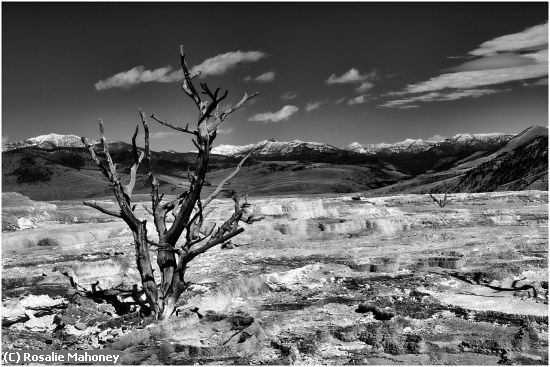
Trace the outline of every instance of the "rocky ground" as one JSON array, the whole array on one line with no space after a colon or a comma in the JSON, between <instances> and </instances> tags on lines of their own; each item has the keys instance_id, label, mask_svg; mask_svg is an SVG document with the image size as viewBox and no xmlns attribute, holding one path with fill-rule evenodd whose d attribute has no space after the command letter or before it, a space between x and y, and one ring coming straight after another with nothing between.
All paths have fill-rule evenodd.
<instances>
[{"instance_id":1,"label":"rocky ground","mask_svg":"<svg viewBox=\"0 0 550 367\"><path fill-rule=\"evenodd\" d=\"M442 209L427 195L406 195L352 200L349 196L274 198L249 198L255 212L266 219L247 227L230 249L215 249L194 260L187 273L190 289L182 299L176 316L163 324L140 316L140 304L131 235L120 221L112 221L75 202L53 202L43 207L66 215L72 221L61 223L43 215L40 220L32 220L37 210L27 210L31 228L3 233L2 318L2 345L4 349L118 349L125 364L450 364L473 365L498 364L548 364L548 193L537 191L474 194L453 194ZM218 200L211 221L219 220L232 211L232 203Z\"/></svg>"}]
</instances>

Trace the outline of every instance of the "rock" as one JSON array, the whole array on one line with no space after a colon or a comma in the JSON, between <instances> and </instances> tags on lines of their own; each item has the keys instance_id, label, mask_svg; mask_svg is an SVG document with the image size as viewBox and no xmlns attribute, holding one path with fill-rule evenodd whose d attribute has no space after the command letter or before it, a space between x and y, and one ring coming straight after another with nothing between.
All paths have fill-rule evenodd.
<instances>
[{"instance_id":1,"label":"rock","mask_svg":"<svg viewBox=\"0 0 550 367\"><path fill-rule=\"evenodd\" d=\"M81 330L77 329L74 325L69 325L65 327L65 331L68 335L79 336L94 334L96 334L100 332L99 328L95 326L91 327L87 327Z\"/></svg>"},{"instance_id":2,"label":"rock","mask_svg":"<svg viewBox=\"0 0 550 367\"><path fill-rule=\"evenodd\" d=\"M235 247L232 243L231 241L226 241L228 242L223 243L221 247L223 249L234 249Z\"/></svg>"},{"instance_id":3,"label":"rock","mask_svg":"<svg viewBox=\"0 0 550 367\"><path fill-rule=\"evenodd\" d=\"M74 327L78 330L83 330L87 328L87 325L86 324L81 322L78 322L74 324Z\"/></svg>"},{"instance_id":4,"label":"rock","mask_svg":"<svg viewBox=\"0 0 550 367\"><path fill-rule=\"evenodd\" d=\"M62 299L58 298L59 299L53 299L47 295L28 295L19 301L20 305L28 309L39 310L44 309L48 309L61 306L66 302Z\"/></svg>"},{"instance_id":5,"label":"rock","mask_svg":"<svg viewBox=\"0 0 550 367\"><path fill-rule=\"evenodd\" d=\"M28 317L25 312L25 308L21 306L21 305L17 303L9 302L2 305L2 326L9 326L21 322L28 320Z\"/></svg>"},{"instance_id":6,"label":"rock","mask_svg":"<svg viewBox=\"0 0 550 367\"><path fill-rule=\"evenodd\" d=\"M19 230L29 229L34 228L36 228L36 226L34 222L31 218L25 217L19 217L17 221L17 226Z\"/></svg>"},{"instance_id":7,"label":"rock","mask_svg":"<svg viewBox=\"0 0 550 367\"><path fill-rule=\"evenodd\" d=\"M38 316L42 316L49 313L53 313L55 309L64 307L65 303L65 299L53 299L47 295L30 295L17 299L10 299L5 301L2 306L2 323L5 327L19 322L23 322L31 318L29 314Z\"/></svg>"},{"instance_id":8,"label":"rock","mask_svg":"<svg viewBox=\"0 0 550 367\"><path fill-rule=\"evenodd\" d=\"M54 323L54 315L47 315L47 316L36 318L32 318L24 323L25 328L31 331L39 332L48 331L52 331L56 326Z\"/></svg>"}]
</instances>

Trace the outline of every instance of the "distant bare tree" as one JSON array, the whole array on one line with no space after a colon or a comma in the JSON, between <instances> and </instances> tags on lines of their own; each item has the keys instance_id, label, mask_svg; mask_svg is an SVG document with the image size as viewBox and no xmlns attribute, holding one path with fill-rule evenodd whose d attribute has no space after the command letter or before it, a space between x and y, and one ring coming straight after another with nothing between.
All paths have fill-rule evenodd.
<instances>
[{"instance_id":1,"label":"distant bare tree","mask_svg":"<svg viewBox=\"0 0 550 367\"><path fill-rule=\"evenodd\" d=\"M443 199L438 199L434 197L432 193L429 193L430 197L440 206L438 207L444 208L447 203L447 192L446 190Z\"/></svg>"},{"instance_id":2,"label":"distant bare tree","mask_svg":"<svg viewBox=\"0 0 550 367\"><path fill-rule=\"evenodd\" d=\"M145 115L140 109L139 113L144 131L144 150L138 150L136 143L139 128L138 124L132 137L133 163L130 169L130 178L127 184L122 183L115 164L111 157L104 132L103 121L99 122L101 145L105 159L99 160L94 148L84 136L82 140L98 168L109 180L120 210L113 210L102 207L90 200L83 203L108 215L123 219L133 233L137 266L145 294L152 313L159 319L166 319L174 312L178 299L187 286L184 277L188 263L201 254L217 245L226 242L245 230L238 225L239 221L251 223L255 220L247 204L241 204L238 196L234 195L234 213L222 224L207 231L202 229L205 218L208 214L205 210L212 201L220 193L227 182L234 177L250 154L243 158L233 172L220 183L210 196L203 200L200 195L204 185L212 143L216 137L218 128L223 121L246 102L258 94L246 95L237 103L220 113L220 102L226 99L228 92L220 93L220 87L213 91L204 83L200 83L202 96L197 90L192 80L201 74L191 75L186 64L185 55L181 46L180 61L184 79L181 88L195 104L199 112L195 129L179 126L151 115L150 117L159 123L177 131L191 135L193 143L198 150L194 174L188 173L189 187L172 200L163 201L163 194L159 192L159 183L151 166L151 155L148 126ZM136 181L137 170L143 160L147 166L151 192L151 209L146 209L153 217L159 240L158 243L148 239L146 221L138 218L134 212L136 205L132 203L132 194ZM160 284L156 283L150 253L153 250L157 251L157 265L161 274ZM166 218L169 213L173 213L174 219L172 226L167 225ZM184 239L180 245L176 246L182 235Z\"/></svg>"}]
</instances>

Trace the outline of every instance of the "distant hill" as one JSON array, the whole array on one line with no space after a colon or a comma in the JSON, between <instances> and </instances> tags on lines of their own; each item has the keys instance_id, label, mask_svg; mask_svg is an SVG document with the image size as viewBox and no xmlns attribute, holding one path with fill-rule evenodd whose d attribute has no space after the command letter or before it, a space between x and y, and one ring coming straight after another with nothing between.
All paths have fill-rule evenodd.
<instances>
[{"instance_id":1,"label":"distant hill","mask_svg":"<svg viewBox=\"0 0 550 367\"><path fill-rule=\"evenodd\" d=\"M543 190L548 190L548 129L540 126L535 126L527 129L514 137L498 149L492 152L474 154L466 159L458 161L446 169L420 174L408 180L374 190L374 194L378 195L401 192L406 193L449 192L479 192L534 189Z\"/></svg>"},{"instance_id":2,"label":"distant hill","mask_svg":"<svg viewBox=\"0 0 550 367\"><path fill-rule=\"evenodd\" d=\"M9 143L5 145L3 145L2 150L3 152L28 147L36 147L46 149L61 148L65 148L84 147L80 137L75 135L63 135L52 133L51 134L39 136L22 141ZM97 141L92 141L92 143L97 143Z\"/></svg>"},{"instance_id":3,"label":"distant hill","mask_svg":"<svg viewBox=\"0 0 550 367\"><path fill-rule=\"evenodd\" d=\"M515 148L511 150L505 150L492 159L475 167L460 177L459 181L455 186L450 189L454 192L480 192L510 190L540 189L547 190L548 154L548 140L546 136L537 136L530 140L522 139L518 141Z\"/></svg>"},{"instance_id":4,"label":"distant hill","mask_svg":"<svg viewBox=\"0 0 550 367\"><path fill-rule=\"evenodd\" d=\"M231 172L245 154L254 152L240 172L225 189L228 194L233 190L257 195L345 193L360 192L370 195L405 192L458 191L476 192L508 189L547 188L547 127L534 126L517 135L491 134L458 134L453 137L427 141L410 139L394 144L380 144L378 149L359 151L359 143L344 149L321 143L300 141L280 142L269 140L243 146L220 146L213 148L204 192L206 196L227 175ZM108 196L111 192L107 183L75 136L63 136L50 134L7 145L2 155L2 177L3 191L19 192L34 200L75 199ZM172 150L152 153L152 164L161 184L161 191L171 195L187 187L187 172L194 169L196 153L179 153ZM131 144L113 141L110 145L112 154L123 180L127 179L133 156ZM139 169L135 190L135 194L148 194L150 189L144 165Z\"/></svg>"}]
</instances>

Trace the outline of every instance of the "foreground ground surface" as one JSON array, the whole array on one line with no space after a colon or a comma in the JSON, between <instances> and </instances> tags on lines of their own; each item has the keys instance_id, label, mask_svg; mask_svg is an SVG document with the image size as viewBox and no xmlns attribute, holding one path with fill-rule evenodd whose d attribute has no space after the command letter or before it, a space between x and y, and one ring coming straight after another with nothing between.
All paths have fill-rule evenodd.
<instances>
[{"instance_id":1,"label":"foreground ground surface","mask_svg":"<svg viewBox=\"0 0 550 367\"><path fill-rule=\"evenodd\" d=\"M406 195L352 200L349 196L250 199L256 213L266 219L247 228L230 249L216 249L195 259L186 276L191 284L174 318L162 324L138 318L139 301L134 284L138 284L131 235L122 222L115 222L75 202L52 202L56 212L73 223L60 224L44 214L28 226L35 228L3 233L2 348L80 349L103 348L120 350L125 364L462 364L548 364L548 192L529 191L479 194L453 194L442 209L426 195ZM232 210L230 201L218 201L211 220L223 219Z\"/></svg>"}]
</instances>

